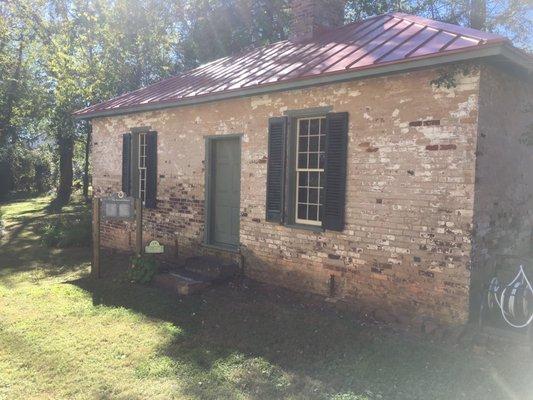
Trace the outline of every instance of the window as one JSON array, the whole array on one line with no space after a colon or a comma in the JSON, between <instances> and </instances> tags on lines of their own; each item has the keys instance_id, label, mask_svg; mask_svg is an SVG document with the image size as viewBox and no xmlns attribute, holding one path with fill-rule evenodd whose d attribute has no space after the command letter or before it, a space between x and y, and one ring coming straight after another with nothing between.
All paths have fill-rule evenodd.
<instances>
[{"instance_id":1,"label":"window","mask_svg":"<svg viewBox=\"0 0 533 400\"><path fill-rule=\"evenodd\" d=\"M324 163L326 132L326 117L316 117L314 118L297 118L296 147L296 159L295 222L304 224L321 226L322 222L324 198Z\"/></svg>"},{"instance_id":2,"label":"window","mask_svg":"<svg viewBox=\"0 0 533 400\"><path fill-rule=\"evenodd\" d=\"M268 118L268 159L267 164L265 217L266 221L297 227L303 227L314 230L329 230L343 232L345 225L346 189L348 145L348 112L331 112L331 107L321 107L317 109L311 109L287 111L284 116Z\"/></svg>"},{"instance_id":3,"label":"window","mask_svg":"<svg viewBox=\"0 0 533 400\"><path fill-rule=\"evenodd\" d=\"M146 179L147 175L146 173L147 169L146 168L147 150L146 133L138 133L138 151L137 164L139 177L138 184L138 189L139 197L144 203L146 199Z\"/></svg>"},{"instance_id":4,"label":"window","mask_svg":"<svg viewBox=\"0 0 533 400\"><path fill-rule=\"evenodd\" d=\"M135 129L135 131L122 134L123 141L122 156L122 190L126 195L141 199L145 208L155 209L157 205L157 132Z\"/></svg>"}]
</instances>

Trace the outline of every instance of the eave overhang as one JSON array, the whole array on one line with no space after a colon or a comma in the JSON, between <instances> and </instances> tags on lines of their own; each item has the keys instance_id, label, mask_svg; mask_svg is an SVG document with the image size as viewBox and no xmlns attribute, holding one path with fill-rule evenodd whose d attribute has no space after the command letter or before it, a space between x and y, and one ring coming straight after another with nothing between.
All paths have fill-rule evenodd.
<instances>
[{"instance_id":1,"label":"eave overhang","mask_svg":"<svg viewBox=\"0 0 533 400\"><path fill-rule=\"evenodd\" d=\"M416 59L410 59L404 62L393 62L389 64L374 65L356 70L318 75L320 76L304 79L298 79L241 89L229 90L222 92L202 95L165 102L149 103L127 107L86 113L82 110L74 114L75 119L82 120L158 110L199 104L223 100L267 94L274 92L301 89L309 87L343 82L365 78L405 72L461 62L472 61L480 61L492 63L500 67L509 67L512 72L518 74L528 80L533 76L533 65L531 56L505 43L486 44L476 49L468 49L448 52L438 56L433 55L426 57L420 57Z\"/></svg>"}]
</instances>

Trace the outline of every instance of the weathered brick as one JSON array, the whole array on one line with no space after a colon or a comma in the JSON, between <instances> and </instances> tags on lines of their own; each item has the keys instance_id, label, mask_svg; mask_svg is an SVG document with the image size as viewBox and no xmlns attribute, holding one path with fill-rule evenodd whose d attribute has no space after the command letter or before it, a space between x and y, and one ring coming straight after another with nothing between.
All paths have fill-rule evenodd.
<instances>
[{"instance_id":1,"label":"weathered brick","mask_svg":"<svg viewBox=\"0 0 533 400\"><path fill-rule=\"evenodd\" d=\"M242 134L241 209L240 232L241 250L246 274L256 279L292 288L329 295L329 280L332 273L344 277L336 292L337 297L356 298L359 309L384 308L388 313L423 314L443 322L460 323L467 320L469 300L467 292L453 293L442 290L436 295L434 288L436 280L420 273L439 268L446 273L446 280L468 288L472 229L477 132L477 98L479 91L479 71L474 71L468 76L460 77L457 88L439 90L428 83L438 75L437 69L420 71L296 90L111 117L93 119L93 184L96 196L100 196L121 190L121 134L135 127L149 126L158 133L158 208L143 215L145 240L153 238L173 248L179 256L212 251L203 246L205 212L204 207L205 135ZM317 232L297 229L264 221L266 183L267 125L269 117L282 115L285 110L321 107L325 105L349 113L348 175L346 205L346 226L343 232ZM107 222L102 225L102 239L105 246L127 249L134 244L133 224ZM462 151L427 151L451 149L450 141Z\"/></svg>"},{"instance_id":2,"label":"weathered brick","mask_svg":"<svg viewBox=\"0 0 533 400\"><path fill-rule=\"evenodd\" d=\"M439 148L441 150L453 150L457 148L458 147L454 144L442 144L444 145L440 145Z\"/></svg>"},{"instance_id":3,"label":"weathered brick","mask_svg":"<svg viewBox=\"0 0 533 400\"><path fill-rule=\"evenodd\" d=\"M525 132L533 127L533 85L531 79L522 79L489 66L484 66L481 71L480 81L479 120L479 137L477 143L477 167L475 173L476 182L474 200L472 247L472 275L471 290L473 300L480 298L480 293L497 270L501 281L505 283L509 282L515 274L524 257L531 259L533 246L533 161L533 146L521 140ZM454 284L461 285L462 282L453 280ZM463 214L471 212L467 210L460 210Z\"/></svg>"}]
</instances>

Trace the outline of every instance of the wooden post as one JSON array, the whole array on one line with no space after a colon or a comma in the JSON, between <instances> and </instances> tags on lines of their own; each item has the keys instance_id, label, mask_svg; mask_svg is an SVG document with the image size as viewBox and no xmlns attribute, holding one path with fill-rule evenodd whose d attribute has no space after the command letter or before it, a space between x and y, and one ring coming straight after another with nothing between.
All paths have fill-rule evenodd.
<instances>
[{"instance_id":1,"label":"wooden post","mask_svg":"<svg viewBox=\"0 0 533 400\"><path fill-rule=\"evenodd\" d=\"M137 198L135 200L135 219L136 231L135 252L136 256L140 256L142 253L142 203L141 199Z\"/></svg>"},{"instance_id":2,"label":"wooden post","mask_svg":"<svg viewBox=\"0 0 533 400\"><path fill-rule=\"evenodd\" d=\"M93 197L93 204L92 227L92 254L91 275L96 279L100 278L101 275L100 270L100 199L96 197Z\"/></svg>"}]
</instances>

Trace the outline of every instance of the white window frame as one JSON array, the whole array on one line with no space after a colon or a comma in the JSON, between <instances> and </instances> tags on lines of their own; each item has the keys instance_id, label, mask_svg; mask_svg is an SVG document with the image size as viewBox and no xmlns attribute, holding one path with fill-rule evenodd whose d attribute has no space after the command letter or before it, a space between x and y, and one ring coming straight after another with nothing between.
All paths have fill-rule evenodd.
<instances>
[{"instance_id":1,"label":"white window frame","mask_svg":"<svg viewBox=\"0 0 533 400\"><path fill-rule=\"evenodd\" d=\"M295 181L296 185L295 190L294 219L295 223L316 226L321 226L323 222L320 218L320 209L325 205L320 203L320 198L321 192L325 190L323 183L320 179L320 173L324 174L324 168L309 168L309 157L307 157L307 168L299 168L299 164L300 144L300 131L301 121L308 120L307 135L308 138L312 137L310 134L311 120L319 119L319 131L317 136L319 137L318 146L318 161L320 167L320 154L325 153L325 149L321 149L320 142L320 136L324 134L323 142L323 146L325 146L325 136L328 132L325 132L325 122L326 116L315 116L313 117L296 118L296 131L295 160L295 165L296 177ZM309 179L306 187L308 194L307 202L301 204L306 204L308 213L308 210L309 205L317 205L317 219L302 219L298 218L299 198L298 199L300 186L299 180L300 176L300 172L318 172L318 187L313 186L312 188L318 188L317 203L309 203ZM309 138L308 141L307 154L314 153L309 151Z\"/></svg>"},{"instance_id":2,"label":"white window frame","mask_svg":"<svg viewBox=\"0 0 533 400\"><path fill-rule=\"evenodd\" d=\"M144 204L146 197L146 162L147 156L146 152L147 148L146 137L146 132L142 132L138 134L138 155L137 159L138 177L138 189L139 197Z\"/></svg>"}]
</instances>

